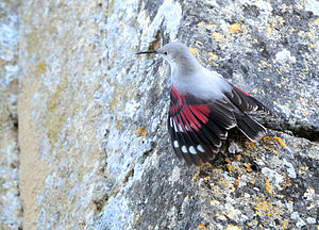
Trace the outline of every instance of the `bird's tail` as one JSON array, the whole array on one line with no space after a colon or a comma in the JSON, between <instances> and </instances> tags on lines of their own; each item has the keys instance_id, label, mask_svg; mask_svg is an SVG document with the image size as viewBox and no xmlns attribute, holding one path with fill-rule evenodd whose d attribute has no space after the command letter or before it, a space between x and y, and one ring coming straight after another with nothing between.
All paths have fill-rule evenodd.
<instances>
[{"instance_id":1,"label":"bird's tail","mask_svg":"<svg viewBox=\"0 0 319 230\"><path fill-rule=\"evenodd\" d=\"M238 129L249 139L254 142L256 142L260 140L266 133L266 129L259 123L251 118L246 114L240 111L241 112L235 113L235 116L237 124Z\"/></svg>"}]
</instances>

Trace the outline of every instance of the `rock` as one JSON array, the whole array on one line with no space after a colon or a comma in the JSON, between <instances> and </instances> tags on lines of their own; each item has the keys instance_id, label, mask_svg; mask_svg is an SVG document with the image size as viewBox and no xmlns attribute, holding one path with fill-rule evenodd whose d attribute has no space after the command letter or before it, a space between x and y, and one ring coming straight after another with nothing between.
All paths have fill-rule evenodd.
<instances>
[{"instance_id":1,"label":"rock","mask_svg":"<svg viewBox=\"0 0 319 230\"><path fill-rule=\"evenodd\" d=\"M20 198L19 181L19 162L18 130L17 107L18 83L19 69L17 64L18 54L18 13L17 11L18 5L17 1L0 3L0 229L21 229L22 225L22 207Z\"/></svg>"},{"instance_id":2,"label":"rock","mask_svg":"<svg viewBox=\"0 0 319 230\"><path fill-rule=\"evenodd\" d=\"M11 11L7 4L0 6L10 10L10 20L3 23L11 32L10 52L1 50L1 71L10 71L9 75L1 75L1 91L5 96L1 101L1 127L5 134L1 136L1 148L6 150L0 159L3 181L1 193L0 218L4 229L21 227L22 217L24 229L254 229L298 229L305 228L314 229L318 228L319 166L319 103L318 52L319 22L315 10L309 6L315 2L277 1L216 0L210 1L85 1L30 1L20 1ZM202 64L221 73L229 81L249 92L270 108L277 116L256 116L268 129L268 135L254 145L235 131L213 162L198 167L188 166L176 158L170 146L166 125L170 82L168 65L159 58L136 57L136 51L157 48L175 39L187 44ZM15 108L16 95L19 88L18 114ZM23 206L23 218L19 202L21 197ZM17 42L19 38L19 52L17 57ZM13 169L8 166L12 162L16 165ZM19 20L15 17L19 7ZM10 211L4 210L8 203Z\"/></svg>"}]
</instances>

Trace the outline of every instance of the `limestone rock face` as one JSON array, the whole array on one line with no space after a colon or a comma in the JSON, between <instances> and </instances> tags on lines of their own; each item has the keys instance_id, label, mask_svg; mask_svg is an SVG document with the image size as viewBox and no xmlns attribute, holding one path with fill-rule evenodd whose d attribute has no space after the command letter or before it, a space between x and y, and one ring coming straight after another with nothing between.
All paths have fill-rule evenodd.
<instances>
[{"instance_id":1,"label":"limestone rock face","mask_svg":"<svg viewBox=\"0 0 319 230\"><path fill-rule=\"evenodd\" d=\"M18 3L15 1L5 1L0 3L0 229L18 229L22 227L22 209L20 197L19 182L19 158L18 135L17 103L18 89L18 80L19 68L17 64L18 58L18 27L19 23L18 16Z\"/></svg>"},{"instance_id":2,"label":"limestone rock face","mask_svg":"<svg viewBox=\"0 0 319 230\"><path fill-rule=\"evenodd\" d=\"M319 225L319 114L319 2L313 0L279 1L217 0L207 1L141 0L113 1L30 1L0 3L1 62L0 141L1 150L0 163L0 229L18 229L23 221L23 229L249 229L317 229ZM187 44L203 65L222 74L229 81L255 96L276 113L277 117L256 116L270 131L259 144L252 144L235 131L213 163L189 167L175 157L169 144L166 123L170 84L168 65L158 57L134 55L136 51L155 49L175 39ZM19 94L17 113L16 102L18 90Z\"/></svg>"}]
</instances>

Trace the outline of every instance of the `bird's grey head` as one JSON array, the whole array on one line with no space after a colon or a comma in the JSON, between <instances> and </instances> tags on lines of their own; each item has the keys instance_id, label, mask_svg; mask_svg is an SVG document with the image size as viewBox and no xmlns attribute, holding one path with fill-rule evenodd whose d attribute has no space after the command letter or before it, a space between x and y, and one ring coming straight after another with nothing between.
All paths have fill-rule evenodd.
<instances>
[{"instance_id":1,"label":"bird's grey head","mask_svg":"<svg viewBox=\"0 0 319 230\"><path fill-rule=\"evenodd\" d=\"M172 42L156 50L140 52L136 53L138 54L143 54L150 53L159 54L166 60L167 60L173 69L178 68L176 69L186 70L190 71L196 68L198 68L199 64L196 59L191 52L188 47L187 47L183 44L179 42Z\"/></svg>"}]
</instances>

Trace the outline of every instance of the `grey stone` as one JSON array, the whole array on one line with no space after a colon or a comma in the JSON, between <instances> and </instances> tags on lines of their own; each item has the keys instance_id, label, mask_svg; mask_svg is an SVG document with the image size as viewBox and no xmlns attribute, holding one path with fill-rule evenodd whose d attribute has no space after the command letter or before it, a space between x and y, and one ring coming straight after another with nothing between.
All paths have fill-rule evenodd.
<instances>
[{"instance_id":1,"label":"grey stone","mask_svg":"<svg viewBox=\"0 0 319 230\"><path fill-rule=\"evenodd\" d=\"M0 229L18 229L22 227L22 207L19 192L19 176L18 172L19 168L18 126L17 113L18 77L19 75L19 68L17 64L18 54L18 26L19 22L17 8L18 10L18 1L5 1L0 3Z\"/></svg>"},{"instance_id":2,"label":"grey stone","mask_svg":"<svg viewBox=\"0 0 319 230\"><path fill-rule=\"evenodd\" d=\"M245 0L179 1L170 0L156 1L29 1L1 3L0 19L1 45L1 108L1 173L0 228L19 228L23 224L24 229L279 229L318 229L319 191L319 100L318 53L319 21L313 1L249 1ZM270 108L277 116L254 115L268 130L268 136L254 145L234 130L213 162L198 167L188 166L175 157L169 143L166 125L170 83L168 65L159 58L136 57L136 51L157 48L175 39L189 45L202 64L223 74L225 78L257 98ZM18 113L15 105L19 91ZM23 205L22 214L20 199Z\"/></svg>"}]
</instances>

